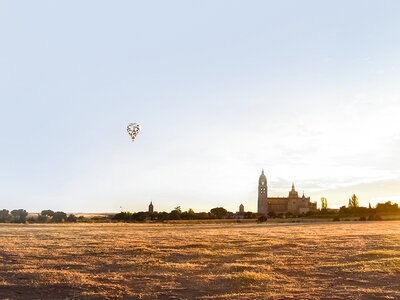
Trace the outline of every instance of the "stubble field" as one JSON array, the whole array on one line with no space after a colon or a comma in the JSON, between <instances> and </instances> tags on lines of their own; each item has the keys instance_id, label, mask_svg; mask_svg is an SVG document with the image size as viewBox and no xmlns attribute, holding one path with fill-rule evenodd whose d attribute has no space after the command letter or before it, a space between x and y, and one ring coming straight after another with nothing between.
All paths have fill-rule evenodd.
<instances>
[{"instance_id":1,"label":"stubble field","mask_svg":"<svg viewBox=\"0 0 400 300\"><path fill-rule=\"evenodd\" d=\"M400 299L400 221L387 222L360 222L309 224L127 224L0 225L0 298L21 299L90 299L113 298L140 299L300 299L341 299L345 298L362 299Z\"/></svg>"}]
</instances>

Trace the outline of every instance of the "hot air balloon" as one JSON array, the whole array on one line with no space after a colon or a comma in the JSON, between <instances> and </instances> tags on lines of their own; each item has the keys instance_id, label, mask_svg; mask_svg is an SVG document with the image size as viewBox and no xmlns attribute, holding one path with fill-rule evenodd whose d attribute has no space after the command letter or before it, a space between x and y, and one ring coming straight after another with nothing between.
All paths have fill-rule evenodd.
<instances>
[{"instance_id":1,"label":"hot air balloon","mask_svg":"<svg viewBox=\"0 0 400 300\"><path fill-rule=\"evenodd\" d=\"M137 123L130 123L127 127L127 131L130 136L133 142L134 140L139 133L141 129L141 126Z\"/></svg>"}]
</instances>

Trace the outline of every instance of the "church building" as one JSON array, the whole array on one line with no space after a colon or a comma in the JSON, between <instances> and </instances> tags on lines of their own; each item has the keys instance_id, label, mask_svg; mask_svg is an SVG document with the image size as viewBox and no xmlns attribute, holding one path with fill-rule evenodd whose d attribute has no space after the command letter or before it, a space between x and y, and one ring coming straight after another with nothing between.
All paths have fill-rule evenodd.
<instances>
[{"instance_id":1,"label":"church building","mask_svg":"<svg viewBox=\"0 0 400 300\"><path fill-rule=\"evenodd\" d=\"M295 189L294 184L292 184L292 189L289 193L288 197L268 197L268 192L267 179L264 173L262 169L262 173L259 178L258 191L258 213L267 216L271 211L277 215L283 213L291 213L294 215L298 215L309 211L313 211L317 209L317 202L310 202L310 197L305 197L303 192L303 197L299 197L298 193Z\"/></svg>"}]
</instances>

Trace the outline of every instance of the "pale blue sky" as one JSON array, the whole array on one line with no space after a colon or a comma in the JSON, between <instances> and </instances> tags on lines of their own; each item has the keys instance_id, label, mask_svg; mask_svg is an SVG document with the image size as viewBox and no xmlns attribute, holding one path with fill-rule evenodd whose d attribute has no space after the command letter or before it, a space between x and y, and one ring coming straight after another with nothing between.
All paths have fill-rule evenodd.
<instances>
[{"instance_id":1,"label":"pale blue sky","mask_svg":"<svg viewBox=\"0 0 400 300\"><path fill-rule=\"evenodd\" d=\"M316 200L323 196L328 198L328 205L335 208L346 203L351 194L356 193L362 203L400 199L400 137L398 121L400 113L400 1L209 1L0 1L0 208L24 208L34 212L49 208L71 212L97 212L125 210L145 210L152 199L156 210L170 210L179 204L183 209L206 210L219 205L235 212L241 202L247 210L256 210L257 183L262 167L267 175L270 196L285 196L294 180L297 189ZM128 122L139 122L143 129L133 144L125 130Z\"/></svg>"}]
</instances>

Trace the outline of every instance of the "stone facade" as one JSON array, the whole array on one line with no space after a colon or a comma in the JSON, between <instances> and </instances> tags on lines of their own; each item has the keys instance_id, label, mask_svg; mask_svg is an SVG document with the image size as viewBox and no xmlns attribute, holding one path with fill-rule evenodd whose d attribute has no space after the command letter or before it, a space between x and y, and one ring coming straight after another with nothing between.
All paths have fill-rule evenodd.
<instances>
[{"instance_id":1,"label":"stone facade","mask_svg":"<svg viewBox=\"0 0 400 300\"><path fill-rule=\"evenodd\" d=\"M268 197L267 191L268 189L267 184L267 180L263 170L259 179L258 194L258 213L267 216L269 212L274 213L277 215L280 214L291 213L294 215L298 215L309 211L313 211L317 209L317 202L310 202L310 197L305 197L303 192L303 197L299 197L298 193L295 189L294 184L292 184L292 189L289 193L288 197Z\"/></svg>"}]
</instances>

